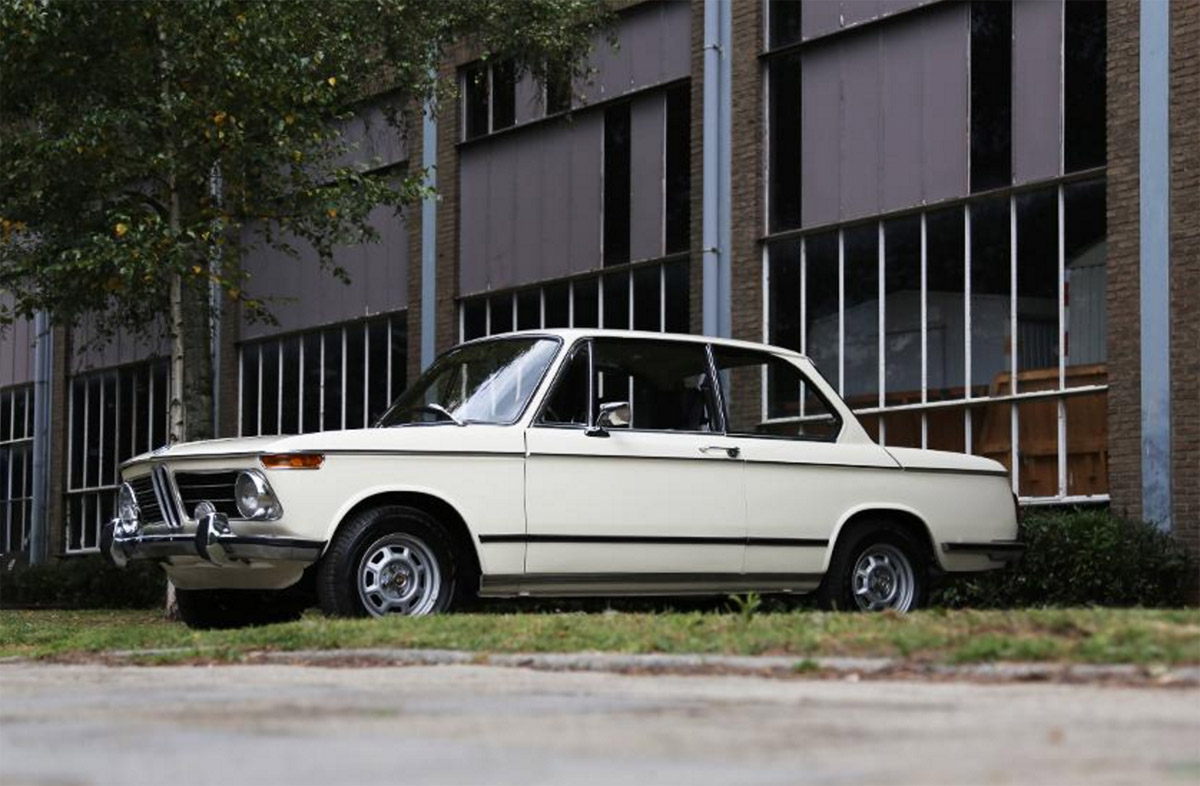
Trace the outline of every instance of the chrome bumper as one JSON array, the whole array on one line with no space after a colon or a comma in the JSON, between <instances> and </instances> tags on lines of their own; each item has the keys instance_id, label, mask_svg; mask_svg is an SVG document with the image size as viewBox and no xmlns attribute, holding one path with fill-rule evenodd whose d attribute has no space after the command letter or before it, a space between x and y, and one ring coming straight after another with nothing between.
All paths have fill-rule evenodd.
<instances>
[{"instance_id":1,"label":"chrome bumper","mask_svg":"<svg viewBox=\"0 0 1200 786\"><path fill-rule=\"evenodd\" d=\"M224 515L218 513L203 517L198 523L195 533L149 534L124 532L119 519L114 519L101 529L100 550L118 567L123 567L131 560L167 560L174 557L198 557L220 567L243 566L252 562L293 562L312 563L318 559L324 546L324 542L273 536L239 535L234 533Z\"/></svg>"}]
</instances>

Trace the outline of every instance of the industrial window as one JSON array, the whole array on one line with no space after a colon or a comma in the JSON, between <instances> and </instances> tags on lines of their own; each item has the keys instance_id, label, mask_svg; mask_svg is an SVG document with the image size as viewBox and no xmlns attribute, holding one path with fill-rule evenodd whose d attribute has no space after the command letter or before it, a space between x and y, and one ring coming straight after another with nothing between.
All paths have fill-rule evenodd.
<instances>
[{"instance_id":1,"label":"industrial window","mask_svg":"<svg viewBox=\"0 0 1200 786\"><path fill-rule=\"evenodd\" d=\"M33 480L32 457L33 389L32 384L0 390L0 555L26 551L28 547Z\"/></svg>"},{"instance_id":2,"label":"industrial window","mask_svg":"<svg viewBox=\"0 0 1200 786\"><path fill-rule=\"evenodd\" d=\"M1009 0L973 0L970 9L970 185L972 193L1010 185L1012 178L1012 7Z\"/></svg>"},{"instance_id":3,"label":"industrial window","mask_svg":"<svg viewBox=\"0 0 1200 786\"><path fill-rule=\"evenodd\" d=\"M770 175L768 200L770 231L780 231L800 227L802 220L802 198L801 147L802 141L801 56L799 52L774 58L770 63L768 108L769 114L769 131L768 150Z\"/></svg>"},{"instance_id":4,"label":"industrial window","mask_svg":"<svg viewBox=\"0 0 1200 786\"><path fill-rule=\"evenodd\" d=\"M631 126L630 103L623 102L606 108L604 122L603 175L603 262L606 266L630 262L631 196Z\"/></svg>"},{"instance_id":5,"label":"industrial window","mask_svg":"<svg viewBox=\"0 0 1200 786\"><path fill-rule=\"evenodd\" d=\"M1020 189L932 207L767 243L765 340L806 352L850 404L867 430L883 444L961 451L997 459L1011 470L1015 491L1027 502L1102 501L1107 499L1105 240L1105 183L1101 178Z\"/></svg>"},{"instance_id":6,"label":"industrial window","mask_svg":"<svg viewBox=\"0 0 1200 786\"><path fill-rule=\"evenodd\" d=\"M545 79L545 111L548 116L570 110L572 97L572 75L569 68L552 66L548 70Z\"/></svg>"},{"instance_id":7,"label":"industrial window","mask_svg":"<svg viewBox=\"0 0 1200 786\"><path fill-rule=\"evenodd\" d=\"M1066 0L1064 11L1064 156L1065 170L1069 172L1105 165L1106 157L1106 9L1104 0Z\"/></svg>"},{"instance_id":8,"label":"industrial window","mask_svg":"<svg viewBox=\"0 0 1200 786\"><path fill-rule=\"evenodd\" d=\"M598 327L624 329L631 327L644 331L688 333L690 325L688 262L684 259L636 264L626 269L553 282L538 286L466 298L460 305L460 340L466 340L512 331L516 325L524 329L559 327Z\"/></svg>"},{"instance_id":9,"label":"industrial window","mask_svg":"<svg viewBox=\"0 0 1200 786\"><path fill-rule=\"evenodd\" d=\"M799 42L802 36L802 0L769 0L766 4L767 14L768 48L776 48Z\"/></svg>"},{"instance_id":10,"label":"industrial window","mask_svg":"<svg viewBox=\"0 0 1200 786\"><path fill-rule=\"evenodd\" d=\"M163 446L167 442L169 406L168 360L160 359L121 367L75 375L69 382L68 451L64 550L68 553L96 551L101 526L115 515L116 496L120 481L119 465L134 456Z\"/></svg>"},{"instance_id":11,"label":"industrial window","mask_svg":"<svg viewBox=\"0 0 1200 786\"><path fill-rule=\"evenodd\" d=\"M391 314L286 336L243 343L240 349L239 408L240 433L244 436L304 433L325 430L370 427L406 387L407 359L407 325L405 312Z\"/></svg>"},{"instance_id":12,"label":"industrial window","mask_svg":"<svg viewBox=\"0 0 1200 786\"><path fill-rule=\"evenodd\" d=\"M461 71L463 130L463 138L469 140L512 126L515 122L516 90L516 73L514 64L510 59L493 62L478 62L465 67Z\"/></svg>"},{"instance_id":13,"label":"industrial window","mask_svg":"<svg viewBox=\"0 0 1200 786\"><path fill-rule=\"evenodd\" d=\"M689 246L691 215L691 147L690 143L691 125L690 83L684 83L670 88L666 95L665 203L665 250L667 254L687 251Z\"/></svg>"}]
</instances>

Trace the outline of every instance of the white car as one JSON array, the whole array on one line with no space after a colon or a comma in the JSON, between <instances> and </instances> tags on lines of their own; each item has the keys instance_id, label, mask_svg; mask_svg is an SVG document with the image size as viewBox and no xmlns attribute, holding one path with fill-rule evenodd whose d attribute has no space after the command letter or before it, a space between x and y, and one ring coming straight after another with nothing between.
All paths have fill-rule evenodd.
<instances>
[{"instance_id":1,"label":"white car","mask_svg":"<svg viewBox=\"0 0 1200 786\"><path fill-rule=\"evenodd\" d=\"M1016 505L1006 470L994 461L964 454L878 446L808 359L791 351L751 343L693 336L577 329L521 332L468 342L443 354L392 406L375 428L178 444L124 464L118 516L106 529L102 547L120 565L131 559L159 560L176 587L182 615L194 627L259 623L295 617L314 591L321 608L331 615L423 614L446 611L476 596L591 596L817 592L826 607L906 611L919 607L938 574L994 569L1018 557Z\"/></svg>"}]
</instances>

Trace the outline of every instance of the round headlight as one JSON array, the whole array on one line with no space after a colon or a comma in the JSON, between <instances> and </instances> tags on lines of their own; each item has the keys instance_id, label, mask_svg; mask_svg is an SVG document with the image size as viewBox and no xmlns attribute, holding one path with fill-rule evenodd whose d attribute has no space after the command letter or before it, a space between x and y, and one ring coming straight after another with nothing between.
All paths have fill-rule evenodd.
<instances>
[{"instance_id":1,"label":"round headlight","mask_svg":"<svg viewBox=\"0 0 1200 786\"><path fill-rule=\"evenodd\" d=\"M133 489L128 483L123 483L119 490L118 499L118 517L126 530L136 530L140 513Z\"/></svg>"},{"instance_id":2,"label":"round headlight","mask_svg":"<svg viewBox=\"0 0 1200 786\"><path fill-rule=\"evenodd\" d=\"M254 472L242 472L238 477L235 488L235 494L239 512L245 519L260 520L277 517L279 508L277 500L264 478Z\"/></svg>"}]
</instances>

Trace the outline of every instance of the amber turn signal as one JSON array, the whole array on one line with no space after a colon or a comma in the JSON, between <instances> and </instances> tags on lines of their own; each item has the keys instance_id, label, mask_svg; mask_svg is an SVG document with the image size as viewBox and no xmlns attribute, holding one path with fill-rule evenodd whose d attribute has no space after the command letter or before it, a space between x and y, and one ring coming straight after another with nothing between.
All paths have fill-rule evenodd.
<instances>
[{"instance_id":1,"label":"amber turn signal","mask_svg":"<svg viewBox=\"0 0 1200 786\"><path fill-rule=\"evenodd\" d=\"M260 459L263 466L268 469L319 469L324 461L324 455L316 453L296 453L294 454L263 454Z\"/></svg>"}]
</instances>

